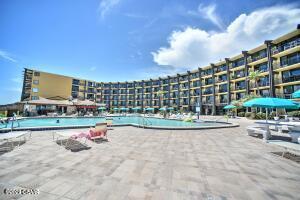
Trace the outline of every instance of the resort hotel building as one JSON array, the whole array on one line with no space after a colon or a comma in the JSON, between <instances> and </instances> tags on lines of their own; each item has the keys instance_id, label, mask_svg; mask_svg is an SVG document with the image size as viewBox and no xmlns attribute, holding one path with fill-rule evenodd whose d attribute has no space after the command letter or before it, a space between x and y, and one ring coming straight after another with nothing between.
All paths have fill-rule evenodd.
<instances>
[{"instance_id":1,"label":"resort hotel building","mask_svg":"<svg viewBox=\"0 0 300 200\"><path fill-rule=\"evenodd\" d=\"M152 108L156 111L162 107L167 107L177 111L192 112L196 112L196 106L199 106L201 114L222 114L224 106L235 100L239 100L246 95L255 94L259 91L260 95L266 97L270 97L291 98L291 94L300 88L300 24L297 29L278 38L273 40L267 40L261 45L253 49L247 51L243 51L238 55L228 58L216 63L212 63L181 74L175 74L165 77L159 77L148 80L139 80L127 82L100 82L69 77L25 68L22 94L21 101L28 100L35 100L41 97L49 99L70 99L70 98L82 100L88 99L106 105L107 110L114 110L116 108L129 108L140 107L141 109ZM248 78L250 71L260 71L260 78L257 85Z\"/></svg>"}]
</instances>

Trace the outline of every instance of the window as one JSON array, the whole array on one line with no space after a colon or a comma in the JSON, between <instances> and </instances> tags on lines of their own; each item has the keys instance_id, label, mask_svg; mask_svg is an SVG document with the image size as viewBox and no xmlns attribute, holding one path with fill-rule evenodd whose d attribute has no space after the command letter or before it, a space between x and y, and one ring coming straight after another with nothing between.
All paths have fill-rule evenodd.
<instances>
[{"instance_id":1,"label":"window","mask_svg":"<svg viewBox=\"0 0 300 200\"><path fill-rule=\"evenodd\" d=\"M32 92L37 93L39 91L38 88L32 88Z\"/></svg>"},{"instance_id":2,"label":"window","mask_svg":"<svg viewBox=\"0 0 300 200\"><path fill-rule=\"evenodd\" d=\"M38 96L33 96L32 95L31 100L38 100Z\"/></svg>"},{"instance_id":3,"label":"window","mask_svg":"<svg viewBox=\"0 0 300 200\"><path fill-rule=\"evenodd\" d=\"M33 80L33 84L38 85L39 84L39 80Z\"/></svg>"},{"instance_id":4,"label":"window","mask_svg":"<svg viewBox=\"0 0 300 200\"><path fill-rule=\"evenodd\" d=\"M40 76L40 72L34 72L34 76Z\"/></svg>"}]
</instances>

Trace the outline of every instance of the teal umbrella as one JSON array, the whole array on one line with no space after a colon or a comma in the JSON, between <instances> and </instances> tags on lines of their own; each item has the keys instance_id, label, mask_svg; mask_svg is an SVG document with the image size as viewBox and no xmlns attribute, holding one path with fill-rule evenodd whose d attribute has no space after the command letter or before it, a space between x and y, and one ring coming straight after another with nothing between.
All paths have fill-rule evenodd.
<instances>
[{"instance_id":1,"label":"teal umbrella","mask_svg":"<svg viewBox=\"0 0 300 200\"><path fill-rule=\"evenodd\" d=\"M236 106L230 104L226 106L222 109L226 109L227 110L236 108Z\"/></svg>"},{"instance_id":2,"label":"teal umbrella","mask_svg":"<svg viewBox=\"0 0 300 200\"><path fill-rule=\"evenodd\" d=\"M246 107L253 107L270 108L278 108L295 109L298 105L299 104L293 101L288 99L274 98L256 98L251 100L250 100L244 103L243 106Z\"/></svg>"},{"instance_id":3,"label":"teal umbrella","mask_svg":"<svg viewBox=\"0 0 300 200\"><path fill-rule=\"evenodd\" d=\"M172 107L170 107L166 109L170 110L174 110L174 108Z\"/></svg>"},{"instance_id":4,"label":"teal umbrella","mask_svg":"<svg viewBox=\"0 0 300 200\"><path fill-rule=\"evenodd\" d=\"M123 107L119 109L122 111L128 111L130 109L128 108Z\"/></svg>"},{"instance_id":5,"label":"teal umbrella","mask_svg":"<svg viewBox=\"0 0 300 200\"><path fill-rule=\"evenodd\" d=\"M300 90L297 91L293 93L292 94L292 98L300 98Z\"/></svg>"},{"instance_id":6,"label":"teal umbrella","mask_svg":"<svg viewBox=\"0 0 300 200\"><path fill-rule=\"evenodd\" d=\"M154 108L146 108L143 110L148 111L154 111Z\"/></svg>"},{"instance_id":7,"label":"teal umbrella","mask_svg":"<svg viewBox=\"0 0 300 200\"><path fill-rule=\"evenodd\" d=\"M135 107L133 108L131 109L133 110L141 110L141 107Z\"/></svg>"},{"instance_id":8,"label":"teal umbrella","mask_svg":"<svg viewBox=\"0 0 300 200\"><path fill-rule=\"evenodd\" d=\"M106 107L99 107L98 110L106 110Z\"/></svg>"},{"instance_id":9,"label":"teal umbrella","mask_svg":"<svg viewBox=\"0 0 300 200\"><path fill-rule=\"evenodd\" d=\"M113 110L119 110L119 108L113 108Z\"/></svg>"},{"instance_id":10,"label":"teal umbrella","mask_svg":"<svg viewBox=\"0 0 300 200\"><path fill-rule=\"evenodd\" d=\"M162 108L160 108L159 111L166 111L168 109L164 107Z\"/></svg>"},{"instance_id":11,"label":"teal umbrella","mask_svg":"<svg viewBox=\"0 0 300 200\"><path fill-rule=\"evenodd\" d=\"M299 104L289 99L273 98L256 98L248 101L243 104L244 107L255 107L266 108L266 121L268 117L268 108L274 109L275 108L296 109L297 109L298 105ZM277 116L277 111L276 114Z\"/></svg>"}]
</instances>

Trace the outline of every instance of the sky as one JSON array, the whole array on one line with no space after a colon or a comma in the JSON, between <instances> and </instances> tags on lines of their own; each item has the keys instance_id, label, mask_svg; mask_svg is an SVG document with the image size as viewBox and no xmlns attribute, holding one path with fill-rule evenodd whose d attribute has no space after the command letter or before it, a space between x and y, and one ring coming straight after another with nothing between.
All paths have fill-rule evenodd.
<instances>
[{"instance_id":1,"label":"sky","mask_svg":"<svg viewBox=\"0 0 300 200\"><path fill-rule=\"evenodd\" d=\"M287 0L229 0L225 1L209 0L174 0L170 1L154 0L148 1L142 0L0 0L0 67L1 71L0 84L0 104L12 103L20 100L22 85L22 75L24 67L38 70L102 82L140 80L175 74L188 70L206 66L226 57L231 57L262 44L265 39L273 39L281 35L296 29L297 23L300 23L300 1Z\"/></svg>"}]
</instances>

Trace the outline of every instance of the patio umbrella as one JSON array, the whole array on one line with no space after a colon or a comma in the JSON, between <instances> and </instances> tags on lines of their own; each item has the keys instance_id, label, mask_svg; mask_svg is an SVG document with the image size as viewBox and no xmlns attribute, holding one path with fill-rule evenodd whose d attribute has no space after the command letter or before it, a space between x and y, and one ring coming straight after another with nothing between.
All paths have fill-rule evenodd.
<instances>
[{"instance_id":1,"label":"patio umbrella","mask_svg":"<svg viewBox=\"0 0 300 200\"><path fill-rule=\"evenodd\" d=\"M154 108L146 108L143 110L148 111L154 111Z\"/></svg>"},{"instance_id":2,"label":"patio umbrella","mask_svg":"<svg viewBox=\"0 0 300 200\"><path fill-rule=\"evenodd\" d=\"M230 104L226 106L222 109L226 109L227 110L236 108L236 106Z\"/></svg>"},{"instance_id":3,"label":"patio umbrella","mask_svg":"<svg viewBox=\"0 0 300 200\"><path fill-rule=\"evenodd\" d=\"M163 107L158 110L160 111L166 111L168 109L164 107Z\"/></svg>"},{"instance_id":4,"label":"patio umbrella","mask_svg":"<svg viewBox=\"0 0 300 200\"><path fill-rule=\"evenodd\" d=\"M114 111L115 109L115 111L120 109L118 108L113 108Z\"/></svg>"},{"instance_id":5,"label":"patio umbrella","mask_svg":"<svg viewBox=\"0 0 300 200\"><path fill-rule=\"evenodd\" d=\"M292 94L292 98L300 98L300 90L297 91L293 93Z\"/></svg>"},{"instance_id":6,"label":"patio umbrella","mask_svg":"<svg viewBox=\"0 0 300 200\"><path fill-rule=\"evenodd\" d=\"M299 104L293 101L288 99L274 98L256 98L251 100L250 100L244 103L243 106L246 107L253 107L270 108L282 108L293 109L297 107L298 105Z\"/></svg>"},{"instance_id":7,"label":"patio umbrella","mask_svg":"<svg viewBox=\"0 0 300 200\"><path fill-rule=\"evenodd\" d=\"M141 110L141 107L135 107L133 108L131 109L133 110Z\"/></svg>"},{"instance_id":8,"label":"patio umbrella","mask_svg":"<svg viewBox=\"0 0 300 200\"><path fill-rule=\"evenodd\" d=\"M106 107L99 107L98 110L106 110Z\"/></svg>"},{"instance_id":9,"label":"patio umbrella","mask_svg":"<svg viewBox=\"0 0 300 200\"><path fill-rule=\"evenodd\" d=\"M119 109L122 111L128 111L130 109L128 108L123 107Z\"/></svg>"},{"instance_id":10,"label":"patio umbrella","mask_svg":"<svg viewBox=\"0 0 300 200\"><path fill-rule=\"evenodd\" d=\"M174 110L174 108L172 107L170 107L166 109L170 110Z\"/></svg>"},{"instance_id":11,"label":"patio umbrella","mask_svg":"<svg viewBox=\"0 0 300 200\"><path fill-rule=\"evenodd\" d=\"M298 103L295 102L288 99L274 98L255 98L244 103L243 106L246 107L255 107L266 108L266 119L267 121L268 112L268 108L273 108L271 109L277 108L275 109L280 108L293 109L297 108L298 104Z\"/></svg>"}]
</instances>

